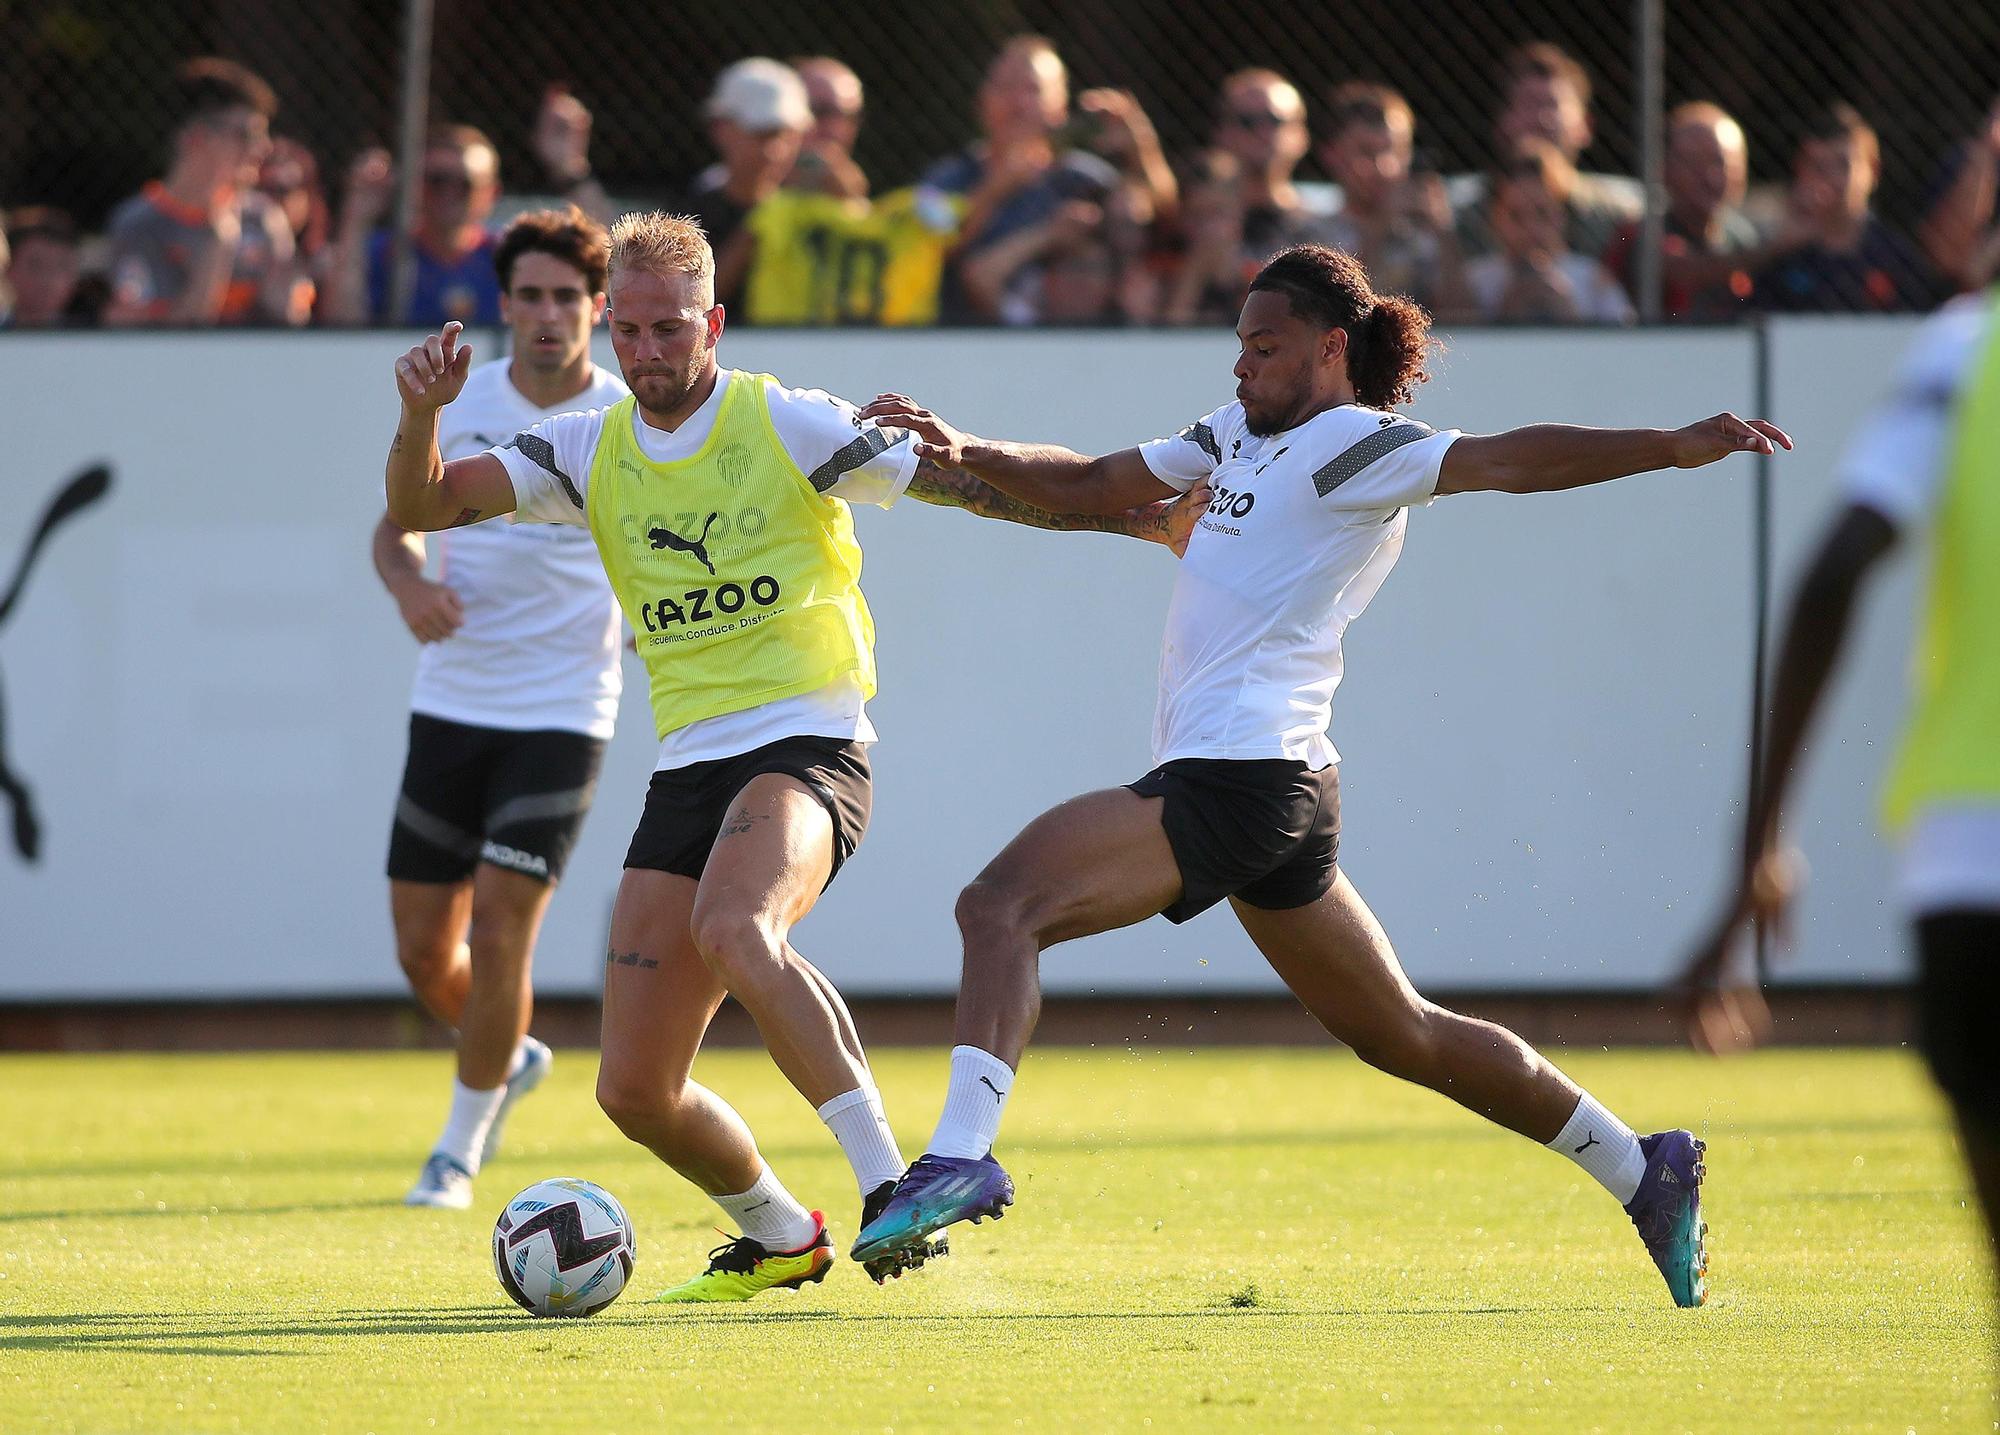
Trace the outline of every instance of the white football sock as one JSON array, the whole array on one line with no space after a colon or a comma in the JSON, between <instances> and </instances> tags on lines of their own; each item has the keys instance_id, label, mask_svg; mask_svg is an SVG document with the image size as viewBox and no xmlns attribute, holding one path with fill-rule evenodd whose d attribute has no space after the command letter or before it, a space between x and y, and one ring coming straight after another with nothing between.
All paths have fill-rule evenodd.
<instances>
[{"instance_id":1,"label":"white football sock","mask_svg":"<svg viewBox=\"0 0 2000 1435\"><path fill-rule=\"evenodd\" d=\"M445 1128L434 1148L473 1174L478 1172L480 1154L488 1131L505 1097L505 1085L485 1091L471 1088L455 1078L453 1102Z\"/></svg>"},{"instance_id":2,"label":"white football sock","mask_svg":"<svg viewBox=\"0 0 2000 1435\"><path fill-rule=\"evenodd\" d=\"M948 1091L944 1109L927 1151L944 1157L979 1158L989 1154L996 1140L1007 1097L1014 1085L1015 1073L1002 1060L976 1047L962 1045L952 1048Z\"/></svg>"},{"instance_id":3,"label":"white football sock","mask_svg":"<svg viewBox=\"0 0 2000 1435\"><path fill-rule=\"evenodd\" d=\"M796 1252L814 1239L819 1228L812 1215L784 1188L767 1164L754 1185L740 1195L720 1195L711 1197L738 1225L742 1233L774 1252Z\"/></svg>"},{"instance_id":4,"label":"white football sock","mask_svg":"<svg viewBox=\"0 0 2000 1435\"><path fill-rule=\"evenodd\" d=\"M887 1120L879 1091L870 1084L837 1096L818 1108L818 1115L833 1133L851 1165L861 1193L865 1197L882 1184L898 1180L906 1167Z\"/></svg>"},{"instance_id":5,"label":"white football sock","mask_svg":"<svg viewBox=\"0 0 2000 1435\"><path fill-rule=\"evenodd\" d=\"M1623 1206L1631 1201L1645 1172L1646 1160L1635 1133L1585 1091L1560 1134L1547 1146L1573 1160L1603 1185Z\"/></svg>"}]
</instances>

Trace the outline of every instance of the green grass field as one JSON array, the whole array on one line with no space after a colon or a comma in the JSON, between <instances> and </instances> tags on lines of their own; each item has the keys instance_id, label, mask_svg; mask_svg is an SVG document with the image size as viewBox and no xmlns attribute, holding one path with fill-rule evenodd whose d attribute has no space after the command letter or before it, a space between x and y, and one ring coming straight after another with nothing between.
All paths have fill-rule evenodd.
<instances>
[{"instance_id":1,"label":"green grass field","mask_svg":"<svg viewBox=\"0 0 2000 1435\"><path fill-rule=\"evenodd\" d=\"M1021 1200L1003 1224L957 1228L950 1260L879 1291L845 1260L823 1286L726 1309L662 1309L646 1297L699 1266L713 1236L713 1208L614 1132L592 1105L593 1053L562 1052L552 1081L523 1106L471 1213L412 1211L396 1205L444 1114L449 1066L440 1054L0 1058L0 1431L1027 1431L1340 1429L1393 1431L1964 1430L1990 1428L1995 1322L1981 1236L1942 1108L1908 1054L1782 1052L1720 1065L1677 1053L1568 1053L1563 1064L1642 1130L1686 1122L1707 1135L1713 1296L1704 1310L1675 1311L1620 1210L1570 1164L1330 1050L1047 1051L1031 1055L1003 1145ZM587 1322L534 1321L507 1302L488 1266L489 1223L515 1189L548 1174L582 1174L611 1188L633 1213L641 1254L631 1289ZM759 1053L706 1057L702 1074L752 1120L768 1158L802 1199L826 1206L844 1251L858 1202L833 1140ZM942 1053L887 1052L877 1068L912 1155L941 1098Z\"/></svg>"}]
</instances>

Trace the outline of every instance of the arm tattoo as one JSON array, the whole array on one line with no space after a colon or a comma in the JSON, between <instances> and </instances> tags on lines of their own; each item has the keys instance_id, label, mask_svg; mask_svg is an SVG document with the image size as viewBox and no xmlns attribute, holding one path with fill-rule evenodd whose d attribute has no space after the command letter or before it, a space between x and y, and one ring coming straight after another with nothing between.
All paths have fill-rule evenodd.
<instances>
[{"instance_id":1,"label":"arm tattoo","mask_svg":"<svg viewBox=\"0 0 2000 1435\"><path fill-rule=\"evenodd\" d=\"M1125 513L1088 515L1052 513L1017 500L963 470L942 467L928 458L920 459L906 491L908 496L931 505L962 508L979 516L1044 529L1062 531L1094 531L1146 536L1146 527L1155 521Z\"/></svg>"},{"instance_id":2,"label":"arm tattoo","mask_svg":"<svg viewBox=\"0 0 2000 1435\"><path fill-rule=\"evenodd\" d=\"M447 527L465 526L480 520L483 511L468 507L461 510Z\"/></svg>"},{"instance_id":3,"label":"arm tattoo","mask_svg":"<svg viewBox=\"0 0 2000 1435\"><path fill-rule=\"evenodd\" d=\"M637 967L644 969L657 969L659 962L655 959L641 957L637 951L620 952L614 947L607 951L607 965L613 965Z\"/></svg>"}]
</instances>

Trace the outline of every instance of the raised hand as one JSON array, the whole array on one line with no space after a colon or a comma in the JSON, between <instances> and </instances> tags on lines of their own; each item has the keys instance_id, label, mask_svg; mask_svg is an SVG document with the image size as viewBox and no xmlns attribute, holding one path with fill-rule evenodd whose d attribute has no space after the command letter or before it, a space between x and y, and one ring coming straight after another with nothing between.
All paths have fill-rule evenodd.
<instances>
[{"instance_id":1,"label":"raised hand","mask_svg":"<svg viewBox=\"0 0 2000 1435\"><path fill-rule=\"evenodd\" d=\"M969 437L946 423L905 395L888 393L878 396L858 412L861 419L877 421L882 426L909 430L916 436L914 451L918 457L948 468L961 468Z\"/></svg>"},{"instance_id":2,"label":"raised hand","mask_svg":"<svg viewBox=\"0 0 2000 1435\"><path fill-rule=\"evenodd\" d=\"M1792 439L1783 430L1761 419L1745 420L1726 412L1674 431L1674 466L1682 468L1695 468L1717 461L1734 453L1745 452L1770 455L1779 447L1790 451L1794 446Z\"/></svg>"},{"instance_id":3,"label":"raised hand","mask_svg":"<svg viewBox=\"0 0 2000 1435\"><path fill-rule=\"evenodd\" d=\"M395 177L392 158L384 148L370 148L357 155L348 170L346 185L346 208L342 218L350 225L361 230L371 229L383 221L394 197Z\"/></svg>"},{"instance_id":4,"label":"raised hand","mask_svg":"<svg viewBox=\"0 0 2000 1435\"><path fill-rule=\"evenodd\" d=\"M410 349L395 364L399 395L405 407L413 412L440 409L454 400L462 389L470 370L472 351L470 346L458 343L464 325L455 320L446 323L441 333L432 335L423 343Z\"/></svg>"}]
</instances>

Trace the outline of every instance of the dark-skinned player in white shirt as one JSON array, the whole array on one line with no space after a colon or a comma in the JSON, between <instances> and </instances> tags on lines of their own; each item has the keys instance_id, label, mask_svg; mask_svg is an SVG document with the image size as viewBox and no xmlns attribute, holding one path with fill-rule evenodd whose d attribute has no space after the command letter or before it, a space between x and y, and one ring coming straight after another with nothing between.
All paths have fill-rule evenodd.
<instances>
[{"instance_id":1,"label":"dark-skinned player in white shirt","mask_svg":"<svg viewBox=\"0 0 2000 1435\"><path fill-rule=\"evenodd\" d=\"M1338 865L1338 757L1327 737L1343 632L1378 590L1402 549L1407 509L1462 491L1547 492L1792 445L1774 425L1723 414L1671 431L1536 425L1484 437L1431 429L1396 412L1425 376L1429 317L1403 297L1375 294L1361 265L1345 253L1311 244L1280 252L1254 279L1239 322L1236 398L1170 438L1095 458L1048 446L992 441L964 434L903 395L881 395L862 415L916 433L920 462L964 471L1025 502L1056 511L1117 512L1210 482L1215 494L1178 570L1162 656L1154 770L1135 783L1073 798L1032 822L961 894L956 910L965 950L948 1095L934 1138L853 1247L856 1260L879 1260L959 1220L997 1216L1013 1199L1013 1183L991 1153L1007 1098L1039 1012L1039 954L1051 945L1164 915L1178 923L1227 898L1248 936L1322 1026L1376 1068L1427 1087L1576 1161L1625 1206L1679 1306L1700 1305L1706 1294L1703 1143L1683 1129L1641 1137L1510 1031L1430 1004L1409 983L1382 928Z\"/></svg>"}]
</instances>

